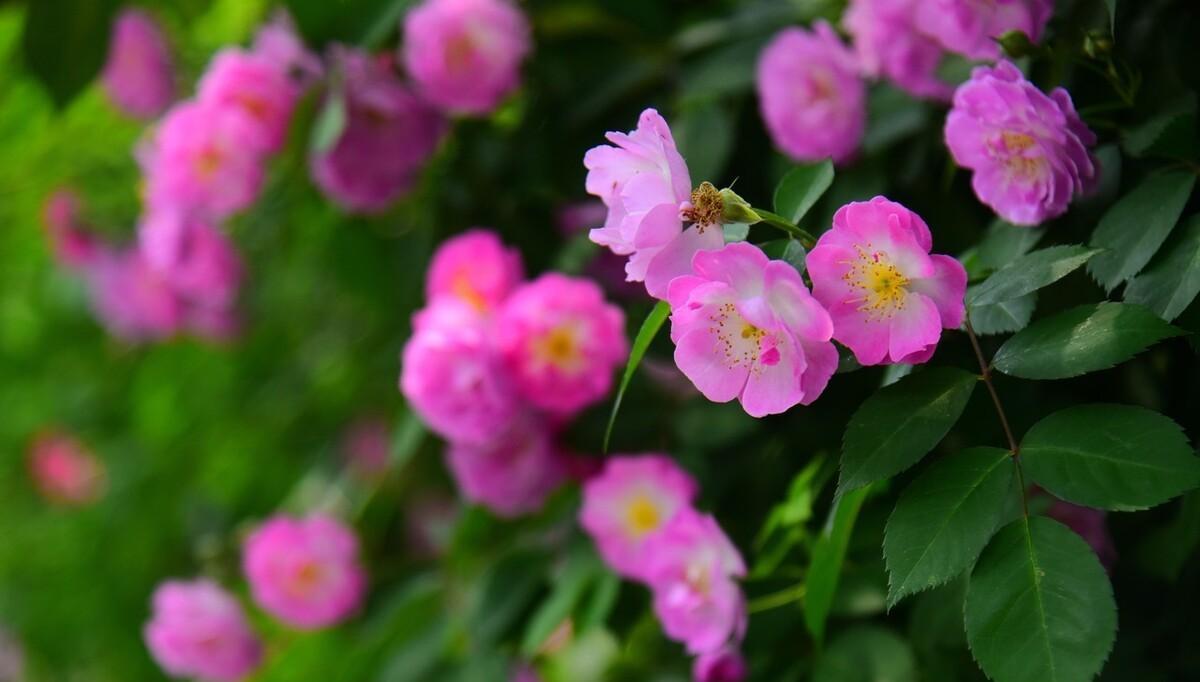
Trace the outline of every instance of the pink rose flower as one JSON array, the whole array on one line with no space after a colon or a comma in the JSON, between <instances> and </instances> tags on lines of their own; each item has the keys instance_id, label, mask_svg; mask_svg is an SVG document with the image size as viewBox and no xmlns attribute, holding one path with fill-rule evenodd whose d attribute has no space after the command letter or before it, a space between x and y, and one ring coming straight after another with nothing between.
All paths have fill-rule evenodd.
<instances>
[{"instance_id":1,"label":"pink rose flower","mask_svg":"<svg viewBox=\"0 0 1200 682\"><path fill-rule=\"evenodd\" d=\"M919 216L903 206L880 196L866 202L851 202L835 212L832 229L821 236L807 258L807 267L813 282L813 294L829 312L833 322L833 338L848 347L861 365L926 362L933 354L943 329L958 328L963 320L967 277L964 267L953 257L930 253L932 242L929 228Z\"/></svg>"},{"instance_id":2,"label":"pink rose flower","mask_svg":"<svg viewBox=\"0 0 1200 682\"><path fill-rule=\"evenodd\" d=\"M959 87L954 96L954 105L947 117L944 131L946 143L956 163L973 171L972 186L979 200L1009 222L1020 225L1035 225L1064 213L1074 196L1090 191L1099 180L1099 163L1088 149L1096 144L1096 137L1080 119L1066 90L1058 87L1047 96L1025 78L1013 64L1003 61L992 67L976 67L970 80Z\"/></svg>"},{"instance_id":3,"label":"pink rose flower","mask_svg":"<svg viewBox=\"0 0 1200 682\"><path fill-rule=\"evenodd\" d=\"M851 0L843 18L843 23L853 38L853 47L862 73L872 78L886 77L901 88L916 96L940 100L950 100L953 88L938 78L936 72L945 52L940 44L930 36L920 31L917 21L917 7L919 0Z\"/></svg>"},{"instance_id":4,"label":"pink rose flower","mask_svg":"<svg viewBox=\"0 0 1200 682\"><path fill-rule=\"evenodd\" d=\"M535 418L530 417L517 422L507 430L493 434L492 438L478 445L452 441L447 448L446 457L448 466L463 497L467 500L484 506L499 516L510 518L538 511L548 496L566 480L567 469L564 457L555 444L553 434L546 424Z\"/></svg>"},{"instance_id":5,"label":"pink rose flower","mask_svg":"<svg viewBox=\"0 0 1200 682\"><path fill-rule=\"evenodd\" d=\"M696 274L676 278L670 286L671 336L676 345L674 356L677 366L710 401L727 402L737 397L748 414L756 417L783 412L797 404L810 404L821 394L838 364L838 353L830 341L835 329L830 317L810 294L796 269L783 261L770 261L758 247L739 241L716 251L698 252L692 264Z\"/></svg>"},{"instance_id":6,"label":"pink rose flower","mask_svg":"<svg viewBox=\"0 0 1200 682\"><path fill-rule=\"evenodd\" d=\"M432 302L444 297L451 297L468 304L481 312L490 312L496 309L523 280L524 274L520 253L515 249L505 247L495 232L476 227L443 242L435 252L426 275L426 299Z\"/></svg>"},{"instance_id":7,"label":"pink rose flower","mask_svg":"<svg viewBox=\"0 0 1200 682\"><path fill-rule=\"evenodd\" d=\"M244 542L243 568L255 602L265 610L291 626L307 630L330 626L343 620L360 606L366 587L366 577L359 561L359 542L352 529L332 517L314 515L303 519L275 516L259 526Z\"/></svg>"},{"instance_id":8,"label":"pink rose flower","mask_svg":"<svg viewBox=\"0 0 1200 682\"><path fill-rule=\"evenodd\" d=\"M189 102L174 106L163 120L152 142L140 150L140 155L146 180L147 204L152 207L167 207L201 214L213 219L223 218L245 208L257 198L263 179L261 151L269 145L263 137L264 129L239 109Z\"/></svg>"},{"instance_id":9,"label":"pink rose flower","mask_svg":"<svg viewBox=\"0 0 1200 682\"><path fill-rule=\"evenodd\" d=\"M495 343L522 397L537 407L559 415L572 414L603 398L611 388L614 370L628 358L628 344L624 331L624 315L620 309L606 302L598 285L591 281L555 273L548 273L517 289L505 302L496 320Z\"/></svg>"},{"instance_id":10,"label":"pink rose flower","mask_svg":"<svg viewBox=\"0 0 1200 682\"><path fill-rule=\"evenodd\" d=\"M107 487L107 477L104 465L89 449L71 435L57 431L46 431L36 436L31 445L28 460L29 471L41 495L53 503L70 506L81 506L97 502L104 494Z\"/></svg>"},{"instance_id":11,"label":"pink rose flower","mask_svg":"<svg viewBox=\"0 0 1200 682\"><path fill-rule=\"evenodd\" d=\"M241 282L243 271L240 256L227 237L206 221L166 209L160 209L150 214L139 227L139 246L145 261L167 281L174 291L191 303L212 308L228 308L235 302Z\"/></svg>"},{"instance_id":12,"label":"pink rose flower","mask_svg":"<svg viewBox=\"0 0 1200 682\"><path fill-rule=\"evenodd\" d=\"M404 21L402 54L405 67L423 97L446 112L475 115L489 113L520 84L520 65L531 49L530 28L522 11L507 0L426 0L409 12Z\"/></svg>"},{"instance_id":13,"label":"pink rose flower","mask_svg":"<svg viewBox=\"0 0 1200 682\"><path fill-rule=\"evenodd\" d=\"M410 406L431 429L449 440L478 444L486 443L508 428L523 409L510 377L492 346L493 329L491 323L470 306L455 299L443 298L414 315L414 333L403 349L400 388Z\"/></svg>"},{"instance_id":14,"label":"pink rose flower","mask_svg":"<svg viewBox=\"0 0 1200 682\"><path fill-rule=\"evenodd\" d=\"M94 261L100 249L96 241L82 226L79 218L80 206L79 197L70 189L58 189L47 199L43 208L43 219L55 258L65 267L76 269L82 268Z\"/></svg>"},{"instance_id":15,"label":"pink rose flower","mask_svg":"<svg viewBox=\"0 0 1200 682\"><path fill-rule=\"evenodd\" d=\"M265 60L287 75L302 90L313 84L324 75L324 67L319 57L307 49L297 34L290 16L285 11L279 10L271 20L260 28L255 37L251 50L254 55Z\"/></svg>"},{"instance_id":16,"label":"pink rose flower","mask_svg":"<svg viewBox=\"0 0 1200 682\"><path fill-rule=\"evenodd\" d=\"M713 652L701 654L695 659L693 667L693 682L742 682L748 677L748 670L745 660L737 649L731 646L727 646Z\"/></svg>"},{"instance_id":17,"label":"pink rose flower","mask_svg":"<svg viewBox=\"0 0 1200 682\"><path fill-rule=\"evenodd\" d=\"M110 333L127 341L136 342L166 338L178 331L185 316L185 305L164 277L148 263L138 248L111 249L105 247L84 271L93 309Z\"/></svg>"},{"instance_id":18,"label":"pink rose flower","mask_svg":"<svg viewBox=\"0 0 1200 682\"><path fill-rule=\"evenodd\" d=\"M102 74L103 85L110 99L121 111L134 118L147 119L154 118L168 107L175 94L174 70L169 46L158 24L145 12L134 9L125 9L116 19L110 41L108 57Z\"/></svg>"},{"instance_id":19,"label":"pink rose flower","mask_svg":"<svg viewBox=\"0 0 1200 682\"><path fill-rule=\"evenodd\" d=\"M724 242L722 230L709 219L697 221L687 229L683 229L684 214L695 208L691 202L691 181L685 161L678 152L667 122L653 109L647 109L640 116L637 129L629 133L609 132L605 137L614 144L594 147L585 154L584 164L588 171L586 186L588 193L598 196L609 210L604 226L590 231L589 239L619 255L629 255L626 272L628 282L645 281L648 293L665 301L670 279L690 272L691 258L698 250L719 248Z\"/></svg>"},{"instance_id":20,"label":"pink rose flower","mask_svg":"<svg viewBox=\"0 0 1200 682\"><path fill-rule=\"evenodd\" d=\"M745 600L734 578L745 576L745 566L739 553L711 516L698 513L688 508L676 514L646 550L647 579L653 593L654 609L666 635L684 644L692 654L702 654L718 650L744 633L747 618Z\"/></svg>"},{"instance_id":21,"label":"pink rose flower","mask_svg":"<svg viewBox=\"0 0 1200 682\"><path fill-rule=\"evenodd\" d=\"M247 621L240 604L234 597L210 580L198 579L193 581L168 581L157 586L152 599L153 615L144 629L144 639L153 657L168 675L179 677L193 677L216 682L235 682L249 676L258 666L262 657L262 646Z\"/></svg>"},{"instance_id":22,"label":"pink rose flower","mask_svg":"<svg viewBox=\"0 0 1200 682\"><path fill-rule=\"evenodd\" d=\"M583 487L583 502L579 517L580 523L592 538L605 562L618 574L634 579L644 579L646 574L646 553L648 546L658 538L662 530L680 510L689 508L698 493L697 483L667 455L649 454L639 456L617 455L607 459L602 473L588 480Z\"/></svg>"},{"instance_id":23,"label":"pink rose flower","mask_svg":"<svg viewBox=\"0 0 1200 682\"><path fill-rule=\"evenodd\" d=\"M334 52L334 62L341 68L346 111L345 127L337 141L326 151L310 157L310 172L314 181L324 193L350 213L380 213L412 187L426 161L436 149L445 130L445 121L432 109L412 94L390 65L365 53L344 48Z\"/></svg>"},{"instance_id":24,"label":"pink rose flower","mask_svg":"<svg viewBox=\"0 0 1200 682\"><path fill-rule=\"evenodd\" d=\"M197 100L202 105L241 112L256 131L244 140L243 144L262 145L257 150L267 153L279 151L285 142L292 112L300 91L282 65L259 55L234 48L226 48L216 54L209 64L198 85Z\"/></svg>"},{"instance_id":25,"label":"pink rose flower","mask_svg":"<svg viewBox=\"0 0 1200 682\"><path fill-rule=\"evenodd\" d=\"M761 111L768 131L777 147L794 160L807 162L831 157L836 163L844 164L855 156L864 134L866 115L866 87L858 74L858 63L827 22L817 21L811 31L795 27L784 29L765 47L758 61L756 81Z\"/></svg>"},{"instance_id":26,"label":"pink rose flower","mask_svg":"<svg viewBox=\"0 0 1200 682\"><path fill-rule=\"evenodd\" d=\"M949 50L973 59L995 60L1001 56L1000 48L994 39L1011 30L1023 31L1035 44L1039 41L1042 33L1053 12L1053 0L922 0L918 4L917 24L926 32L934 36Z\"/></svg>"}]
</instances>

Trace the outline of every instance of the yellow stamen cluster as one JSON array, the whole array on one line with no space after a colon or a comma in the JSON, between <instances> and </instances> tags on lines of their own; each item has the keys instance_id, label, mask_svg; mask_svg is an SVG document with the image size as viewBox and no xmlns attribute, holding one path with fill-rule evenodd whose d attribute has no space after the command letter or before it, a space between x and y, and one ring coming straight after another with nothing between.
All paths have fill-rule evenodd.
<instances>
[{"instance_id":1,"label":"yellow stamen cluster","mask_svg":"<svg viewBox=\"0 0 1200 682\"><path fill-rule=\"evenodd\" d=\"M657 529L660 525L662 520L658 508L646 494L640 494L627 505L626 520L631 534L639 538Z\"/></svg>"},{"instance_id":2,"label":"yellow stamen cluster","mask_svg":"<svg viewBox=\"0 0 1200 682\"><path fill-rule=\"evenodd\" d=\"M866 321L886 321L905 308L910 281L889 259L886 253L872 250L869 243L865 248L857 245L858 257L851 261L843 262L850 267L843 276L843 280L862 295L847 301L859 304L858 310L866 314Z\"/></svg>"},{"instance_id":3,"label":"yellow stamen cluster","mask_svg":"<svg viewBox=\"0 0 1200 682\"><path fill-rule=\"evenodd\" d=\"M690 200L691 206L683 211L682 216L685 220L694 223L701 232L708 226L720 224L724 207L724 203L719 191L710 182L704 181L692 192Z\"/></svg>"},{"instance_id":4,"label":"yellow stamen cluster","mask_svg":"<svg viewBox=\"0 0 1200 682\"><path fill-rule=\"evenodd\" d=\"M537 357L543 362L564 371L572 372L582 368L583 357L575 326L563 323L537 338L534 342L534 351Z\"/></svg>"}]
</instances>

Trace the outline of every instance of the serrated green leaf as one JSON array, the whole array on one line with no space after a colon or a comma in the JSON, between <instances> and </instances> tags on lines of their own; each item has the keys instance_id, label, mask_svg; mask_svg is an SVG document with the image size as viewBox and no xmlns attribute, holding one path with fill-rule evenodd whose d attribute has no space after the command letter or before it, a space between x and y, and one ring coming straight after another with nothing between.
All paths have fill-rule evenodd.
<instances>
[{"instance_id":1,"label":"serrated green leaf","mask_svg":"<svg viewBox=\"0 0 1200 682\"><path fill-rule=\"evenodd\" d=\"M1006 496L1011 492L1014 469L1007 451L995 448L973 448L942 458L911 483L901 496L887 523L883 548L889 575L888 606L892 606L905 596L948 581L967 569L982 550L1001 519Z\"/></svg>"},{"instance_id":2,"label":"serrated green leaf","mask_svg":"<svg viewBox=\"0 0 1200 682\"><path fill-rule=\"evenodd\" d=\"M1030 251L1046 233L1044 228L1017 226L999 219L990 225L978 247L977 252L980 263L987 268L994 270L1002 268Z\"/></svg>"},{"instance_id":3,"label":"serrated green leaf","mask_svg":"<svg viewBox=\"0 0 1200 682\"><path fill-rule=\"evenodd\" d=\"M1030 379L1061 379L1109 368L1127 360L1158 341L1182 334L1181 330L1165 322L1144 307L1131 304L1104 302L1080 306L1039 321L1013 336L999 349L993 359L994 367L1005 374Z\"/></svg>"},{"instance_id":4,"label":"serrated green leaf","mask_svg":"<svg viewBox=\"0 0 1200 682\"><path fill-rule=\"evenodd\" d=\"M40 0L27 3L22 40L22 54L25 66L46 88L57 108L63 108L95 78L105 62L113 20L120 3L115 0Z\"/></svg>"},{"instance_id":5,"label":"serrated green leaf","mask_svg":"<svg viewBox=\"0 0 1200 682\"><path fill-rule=\"evenodd\" d=\"M1200 292L1200 213L1188 219L1185 223L1186 232L1179 244L1172 248L1166 258L1159 264L1137 276L1126 287L1124 297L1127 302L1145 305L1165 320L1171 321L1183 313Z\"/></svg>"},{"instance_id":6,"label":"serrated green leaf","mask_svg":"<svg viewBox=\"0 0 1200 682\"><path fill-rule=\"evenodd\" d=\"M664 301L659 301L651 311L639 330L632 345L630 355L621 379L606 428L603 443L603 451L607 453L611 435L625 392L632 377L649 346L667 319L670 313L670 306Z\"/></svg>"},{"instance_id":7,"label":"serrated green leaf","mask_svg":"<svg viewBox=\"0 0 1200 682\"><path fill-rule=\"evenodd\" d=\"M857 410L848 424L844 440L839 485L839 492L852 490L900 472L912 465L937 445L958 419L966 405L977 381L977 377L962 370L944 367L934 367L908 376L893 384L882 388Z\"/></svg>"},{"instance_id":8,"label":"serrated green leaf","mask_svg":"<svg viewBox=\"0 0 1200 682\"><path fill-rule=\"evenodd\" d=\"M811 566L805 583L804 616L806 627L818 642L823 641L828 614L833 602L846 552L857 517L870 488L862 488L836 497L825 527L813 546Z\"/></svg>"},{"instance_id":9,"label":"serrated green leaf","mask_svg":"<svg viewBox=\"0 0 1200 682\"><path fill-rule=\"evenodd\" d=\"M834 170L832 162L828 159L814 164L798 166L789 171L778 184L774 193L774 212L796 224L802 219L833 182Z\"/></svg>"},{"instance_id":10,"label":"serrated green leaf","mask_svg":"<svg viewBox=\"0 0 1200 682\"><path fill-rule=\"evenodd\" d=\"M972 307L1003 302L1033 292L1062 278L1099 254L1100 250L1077 245L1063 245L1037 250L1013 261L993 274L976 289L974 296L968 299L968 304Z\"/></svg>"},{"instance_id":11,"label":"serrated green leaf","mask_svg":"<svg viewBox=\"0 0 1200 682\"><path fill-rule=\"evenodd\" d=\"M860 625L840 633L831 642L827 650L817 663L813 676L814 682L914 682L918 679L914 654L907 642L886 628L870 625Z\"/></svg>"},{"instance_id":12,"label":"serrated green leaf","mask_svg":"<svg viewBox=\"0 0 1200 682\"><path fill-rule=\"evenodd\" d=\"M1092 236L1091 246L1107 250L1096 256L1088 266L1089 271L1100 284L1110 291L1121 283L1138 274L1156 253L1178 220L1195 183L1195 175L1190 172L1169 172L1151 175L1136 188L1116 202L1103 216Z\"/></svg>"},{"instance_id":13,"label":"serrated green leaf","mask_svg":"<svg viewBox=\"0 0 1200 682\"><path fill-rule=\"evenodd\" d=\"M1091 548L1078 535L1055 521L1042 517L1021 517L998 532L977 561L969 582L964 611L967 636L972 654L988 677L996 682L1088 682L1100 671L1116 636L1116 608L1107 576Z\"/></svg>"},{"instance_id":14,"label":"serrated green leaf","mask_svg":"<svg viewBox=\"0 0 1200 682\"><path fill-rule=\"evenodd\" d=\"M1024 328L1029 324L1037 303L1037 292L1031 292L1025 295L1012 299L991 304L972 307L970 318L974 331L980 335L986 335L1016 332Z\"/></svg>"},{"instance_id":15,"label":"serrated green leaf","mask_svg":"<svg viewBox=\"0 0 1200 682\"><path fill-rule=\"evenodd\" d=\"M1052 414L1034 425L1022 440L1021 455L1024 469L1033 481L1056 496L1076 504L1119 511L1137 510L1155 506L1200 485L1200 459L1195 456L1181 428L1169 418L1147 409L1130 405L1094 404L1072 407Z\"/></svg>"}]
</instances>

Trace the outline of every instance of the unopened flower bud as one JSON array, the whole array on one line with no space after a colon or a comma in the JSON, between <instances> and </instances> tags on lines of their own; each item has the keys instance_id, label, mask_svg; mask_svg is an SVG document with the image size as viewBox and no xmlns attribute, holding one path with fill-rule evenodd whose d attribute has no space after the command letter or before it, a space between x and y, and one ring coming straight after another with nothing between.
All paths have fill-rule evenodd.
<instances>
[{"instance_id":1,"label":"unopened flower bud","mask_svg":"<svg viewBox=\"0 0 1200 682\"><path fill-rule=\"evenodd\" d=\"M726 224L737 223L753 224L761 221L762 217L753 209L751 205L731 189L726 187L718 192L722 203L722 222Z\"/></svg>"}]
</instances>

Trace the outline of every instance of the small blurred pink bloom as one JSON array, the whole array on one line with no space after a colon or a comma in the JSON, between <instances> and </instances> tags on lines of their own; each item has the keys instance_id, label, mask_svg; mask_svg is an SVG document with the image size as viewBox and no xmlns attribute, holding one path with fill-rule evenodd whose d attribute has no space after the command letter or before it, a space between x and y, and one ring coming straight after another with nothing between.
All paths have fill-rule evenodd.
<instances>
[{"instance_id":1,"label":"small blurred pink bloom","mask_svg":"<svg viewBox=\"0 0 1200 682\"><path fill-rule=\"evenodd\" d=\"M605 397L611 388L614 370L628 357L628 343L625 336L623 311L605 301L602 291L593 281L548 272L516 290L505 302L496 321L495 343L522 396L535 406L558 415L570 415Z\"/></svg>"},{"instance_id":2,"label":"small blurred pink bloom","mask_svg":"<svg viewBox=\"0 0 1200 682\"><path fill-rule=\"evenodd\" d=\"M563 234L570 235L585 231L589 231L603 225L606 221L608 210L602 201L595 199L579 201L561 206L555 213L556 225Z\"/></svg>"},{"instance_id":3,"label":"small blurred pink bloom","mask_svg":"<svg viewBox=\"0 0 1200 682\"><path fill-rule=\"evenodd\" d=\"M756 80L761 112L774 144L794 160L809 162L831 157L838 164L847 163L856 155L864 134L866 118L866 86L858 74L859 68L855 57L826 22L818 20L811 31L794 27L784 29L765 47L759 59Z\"/></svg>"},{"instance_id":4,"label":"small blurred pink bloom","mask_svg":"<svg viewBox=\"0 0 1200 682\"><path fill-rule=\"evenodd\" d=\"M164 277L147 262L140 249L127 247L119 249L104 248L84 272L95 314L112 334L130 342L137 342L167 338L178 331L186 314L185 305Z\"/></svg>"},{"instance_id":5,"label":"small blurred pink bloom","mask_svg":"<svg viewBox=\"0 0 1200 682\"><path fill-rule=\"evenodd\" d=\"M809 292L795 267L781 261L772 261L757 247L745 242L735 242L718 250L697 253L692 264L696 274L676 278L670 285L671 336L676 345L674 356L677 366L709 400L723 403L737 398L750 416L759 417L783 412L797 404L811 404L821 393L838 366L838 353L830 341L835 329L829 315Z\"/></svg>"},{"instance_id":6,"label":"small blurred pink bloom","mask_svg":"<svg viewBox=\"0 0 1200 682\"><path fill-rule=\"evenodd\" d=\"M531 49L530 29L526 18L519 8L507 0L426 0L409 12L403 23L403 59L406 69L425 99L447 112L474 115L485 114L496 108L503 98L518 87L522 62Z\"/></svg>"},{"instance_id":7,"label":"small blurred pink bloom","mask_svg":"<svg viewBox=\"0 0 1200 682\"><path fill-rule=\"evenodd\" d=\"M677 513L646 550L647 581L652 590L654 609L666 635L684 644L693 655L716 651L732 640L740 639L745 630L747 617L745 600L734 578L745 576L745 567L741 556L713 518L688 508Z\"/></svg>"},{"instance_id":8,"label":"small blurred pink bloom","mask_svg":"<svg viewBox=\"0 0 1200 682\"><path fill-rule=\"evenodd\" d=\"M148 214L139 228L139 247L147 263L159 273L178 294L194 304L210 308L228 308L235 302L241 282L243 271L240 256L226 236L206 221L167 209L160 209Z\"/></svg>"},{"instance_id":9,"label":"small blurred pink bloom","mask_svg":"<svg viewBox=\"0 0 1200 682\"><path fill-rule=\"evenodd\" d=\"M1001 57L1000 47L994 40L1012 29L1025 33L1035 44L1040 40L1042 33L1054 10L1054 0L921 0L918 4L917 24L922 30L938 39L946 49L973 59L995 60Z\"/></svg>"},{"instance_id":10,"label":"small blurred pink bloom","mask_svg":"<svg viewBox=\"0 0 1200 682\"><path fill-rule=\"evenodd\" d=\"M243 568L255 602L265 610L289 625L307 630L330 626L343 620L358 608L362 601L366 587L366 577L359 560L359 543L354 531L336 519L319 514L302 519L279 516L271 518L255 530L244 542Z\"/></svg>"},{"instance_id":11,"label":"small blurred pink bloom","mask_svg":"<svg viewBox=\"0 0 1200 682\"><path fill-rule=\"evenodd\" d=\"M176 677L198 678L215 682L235 682L249 676L259 665L262 657L262 645L250 627L238 601L221 587L206 578L192 581L168 581L157 586L152 599L153 612L151 620L144 628L144 639L153 657L167 674Z\"/></svg>"},{"instance_id":12,"label":"small blurred pink bloom","mask_svg":"<svg viewBox=\"0 0 1200 682\"><path fill-rule=\"evenodd\" d=\"M861 365L925 363L933 354L943 329L955 329L962 323L967 275L962 265L954 257L931 253L932 239L928 226L916 213L879 195L868 202L851 202L836 211L832 229L823 234L807 258L807 267L813 282L813 295L826 307L833 321L833 338L848 347Z\"/></svg>"},{"instance_id":13,"label":"small blurred pink bloom","mask_svg":"<svg viewBox=\"0 0 1200 682\"><path fill-rule=\"evenodd\" d=\"M159 25L145 12L135 9L125 9L116 19L110 41L108 57L102 75L104 87L113 103L129 116L148 120L158 115L169 106L175 94L174 67L168 44Z\"/></svg>"},{"instance_id":14,"label":"small blurred pink bloom","mask_svg":"<svg viewBox=\"0 0 1200 682\"><path fill-rule=\"evenodd\" d=\"M452 441L447 448L447 463L462 495L466 500L482 505L501 517L513 517L535 512L541 508L546 498L566 480L566 468L563 456L555 444L554 435L548 426L535 417L520 420L507 430L492 434L492 438L479 446Z\"/></svg>"},{"instance_id":15,"label":"small blurred pink bloom","mask_svg":"<svg viewBox=\"0 0 1200 682\"><path fill-rule=\"evenodd\" d=\"M886 77L903 89L916 96L940 100L949 100L954 88L938 78L936 72L945 51L936 40L919 30L917 19L917 7L920 0L851 0L842 21L853 38L853 47L863 74L873 78Z\"/></svg>"},{"instance_id":16,"label":"small blurred pink bloom","mask_svg":"<svg viewBox=\"0 0 1200 682\"><path fill-rule=\"evenodd\" d=\"M302 40L297 34L291 18L285 11L278 11L272 19L261 27L256 35L251 51L256 56L265 60L287 75L299 88L303 89L313 84L324 75L324 67L319 57L307 49Z\"/></svg>"},{"instance_id":17,"label":"small blurred pink bloom","mask_svg":"<svg viewBox=\"0 0 1200 682\"><path fill-rule=\"evenodd\" d=\"M88 234L79 221L80 200L74 192L68 189L59 189L48 197L43 208L43 219L55 257L63 266L76 269L81 268L93 262L97 255L99 247L94 238Z\"/></svg>"},{"instance_id":18,"label":"small blurred pink bloom","mask_svg":"<svg viewBox=\"0 0 1200 682\"><path fill-rule=\"evenodd\" d=\"M340 450L344 459L351 471L364 478L373 478L387 472L389 461L391 436L388 421L378 417L362 417L352 422L342 435Z\"/></svg>"},{"instance_id":19,"label":"small blurred pink bloom","mask_svg":"<svg viewBox=\"0 0 1200 682\"><path fill-rule=\"evenodd\" d=\"M468 304L481 312L493 312L523 280L524 274L521 256L518 250L506 247L495 232L482 228L474 228L445 241L435 251L426 276L426 299L433 302L443 297L451 297Z\"/></svg>"},{"instance_id":20,"label":"small blurred pink bloom","mask_svg":"<svg viewBox=\"0 0 1200 682\"><path fill-rule=\"evenodd\" d=\"M602 473L587 481L583 487L583 502L579 517L580 523L592 538L605 562L618 574L634 579L644 579L646 575L646 553L649 546L680 510L689 508L698 493L697 483L667 455L647 454L637 456L617 455L607 459Z\"/></svg>"},{"instance_id":21,"label":"small blurred pink bloom","mask_svg":"<svg viewBox=\"0 0 1200 682\"><path fill-rule=\"evenodd\" d=\"M74 437L65 433L51 430L37 435L31 444L28 462L30 473L40 493L49 501L66 506L81 506L97 502L104 494L107 487L107 477L104 465L90 450Z\"/></svg>"},{"instance_id":22,"label":"small blurred pink bloom","mask_svg":"<svg viewBox=\"0 0 1200 682\"><path fill-rule=\"evenodd\" d=\"M213 57L198 85L197 100L201 105L216 109L234 110L243 114L255 131L241 142L246 145L261 145L258 151L269 153L279 151L285 142L292 112L300 91L283 66L257 54L234 48L225 48Z\"/></svg>"},{"instance_id":23,"label":"small blurred pink bloom","mask_svg":"<svg viewBox=\"0 0 1200 682\"><path fill-rule=\"evenodd\" d=\"M946 142L957 165L973 170L972 185L978 199L1007 221L1019 225L1035 225L1065 213L1072 199L1091 190L1099 180L1099 165L1089 148L1095 145L1096 137L1079 118L1067 90L1056 88L1048 96L1027 80L1013 64L1004 60L993 67L976 67L969 81L959 87L954 96L954 105L947 117L944 132Z\"/></svg>"},{"instance_id":24,"label":"small blurred pink bloom","mask_svg":"<svg viewBox=\"0 0 1200 682\"><path fill-rule=\"evenodd\" d=\"M713 652L701 654L695 659L693 667L693 682L742 682L748 677L748 672L746 662L738 650L732 646L727 646Z\"/></svg>"},{"instance_id":25,"label":"small blurred pink bloom","mask_svg":"<svg viewBox=\"0 0 1200 682\"><path fill-rule=\"evenodd\" d=\"M349 212L369 214L381 212L412 188L424 164L436 149L445 130L445 122L439 114L412 94L390 65L363 52L345 48L334 51L333 62L343 75L342 94L345 98L346 118L344 130L329 149L310 158L310 174L324 193Z\"/></svg>"}]
</instances>

